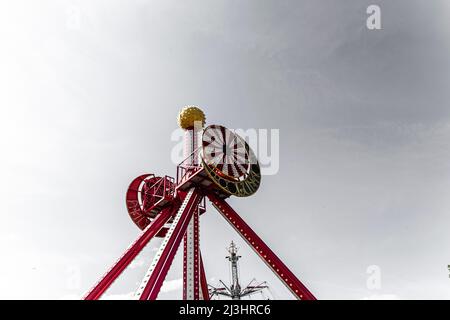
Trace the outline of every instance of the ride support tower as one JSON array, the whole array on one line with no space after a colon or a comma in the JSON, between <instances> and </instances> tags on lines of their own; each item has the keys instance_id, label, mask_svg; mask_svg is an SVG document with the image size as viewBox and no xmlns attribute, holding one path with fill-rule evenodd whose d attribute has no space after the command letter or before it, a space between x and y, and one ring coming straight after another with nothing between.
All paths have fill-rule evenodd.
<instances>
[{"instance_id":1,"label":"ride support tower","mask_svg":"<svg viewBox=\"0 0 450 320\"><path fill-rule=\"evenodd\" d=\"M205 128L205 116L202 110L195 106L185 106L178 115L178 124L184 131L184 159L177 167L176 178L169 176L158 176L152 173L143 174L132 180L126 194L126 208L131 219L142 232L123 254L100 279L85 296L86 300L98 300L154 237L160 237L162 241L141 283L135 291L135 298L141 300L156 300L178 249L183 241L183 299L190 300L210 299L204 263L200 248L200 218L206 212L205 199L208 199L211 204L279 278L297 299L314 300L314 296L308 289L275 254L226 201L230 197L247 197L252 195L258 190L261 180L260 166L254 153L246 141L230 129L220 125L210 125Z\"/></svg>"}]
</instances>

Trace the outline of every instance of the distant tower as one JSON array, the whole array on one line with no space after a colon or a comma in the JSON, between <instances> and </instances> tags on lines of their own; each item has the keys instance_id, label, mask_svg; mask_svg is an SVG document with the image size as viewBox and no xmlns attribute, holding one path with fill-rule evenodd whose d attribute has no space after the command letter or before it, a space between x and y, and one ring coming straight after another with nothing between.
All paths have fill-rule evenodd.
<instances>
[{"instance_id":1,"label":"distant tower","mask_svg":"<svg viewBox=\"0 0 450 320\"><path fill-rule=\"evenodd\" d=\"M229 297L233 300L241 300L242 297L250 295L261 291L266 288L268 288L264 281L258 285L254 286L251 285L254 280L253 280L242 290L239 282L238 261L242 256L237 255L238 249L232 240L228 251L230 255L226 257L230 262L231 266L231 272L232 282L229 287L225 285L222 281L220 281L224 287L220 288L216 288L211 286L210 292L210 296L213 297L214 295L219 296L224 296Z\"/></svg>"},{"instance_id":2,"label":"distant tower","mask_svg":"<svg viewBox=\"0 0 450 320\"><path fill-rule=\"evenodd\" d=\"M232 279L231 289L232 299L240 299L241 287L239 283L238 272L238 267L237 263L239 259L242 257L237 255L237 248L233 241L232 241L230 246L228 250L230 254L231 255L226 257L230 261L231 265L231 269Z\"/></svg>"}]
</instances>

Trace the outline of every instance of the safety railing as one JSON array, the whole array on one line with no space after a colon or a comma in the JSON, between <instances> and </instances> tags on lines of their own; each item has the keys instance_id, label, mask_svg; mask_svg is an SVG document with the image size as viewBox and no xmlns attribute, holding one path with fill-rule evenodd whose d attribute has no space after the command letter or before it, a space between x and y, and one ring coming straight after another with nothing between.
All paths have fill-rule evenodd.
<instances>
[{"instance_id":1,"label":"safety railing","mask_svg":"<svg viewBox=\"0 0 450 320\"><path fill-rule=\"evenodd\" d=\"M198 147L181 162L177 167L177 185L179 185L190 178L193 175L202 169L201 162L201 147Z\"/></svg>"}]
</instances>

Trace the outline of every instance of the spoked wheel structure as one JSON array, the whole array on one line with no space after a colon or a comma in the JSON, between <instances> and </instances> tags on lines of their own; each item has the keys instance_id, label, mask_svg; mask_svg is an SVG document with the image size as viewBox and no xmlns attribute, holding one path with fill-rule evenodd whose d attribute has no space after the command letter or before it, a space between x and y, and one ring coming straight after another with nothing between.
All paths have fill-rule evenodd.
<instances>
[{"instance_id":1,"label":"spoked wheel structure","mask_svg":"<svg viewBox=\"0 0 450 320\"><path fill-rule=\"evenodd\" d=\"M204 129L205 117L201 110L194 106L187 106L179 113L178 124L185 130L184 159L178 166L176 180L168 176L159 177L152 174L141 175L132 181L126 195L126 205L131 220L143 231L93 288L86 294L85 299L90 300L99 299L103 294L150 241L156 237L163 237L161 245L154 257L143 280L136 290L135 299L150 300L156 299L179 246L183 243L183 300L209 300L207 279L200 248L200 215L206 211L204 202L207 197L214 207L286 286L296 298L304 300L315 300L314 296L309 290L276 255L268 246L235 211L226 200L229 196L246 197L252 195L258 190L261 180L260 168L256 156L245 140L234 132L220 125L212 125Z\"/></svg>"},{"instance_id":2,"label":"spoked wheel structure","mask_svg":"<svg viewBox=\"0 0 450 320\"><path fill-rule=\"evenodd\" d=\"M174 179L170 177L157 177L153 174L144 174L134 179L128 189L126 196L126 204L129 215L133 222L143 231L150 223L161 211L165 207L170 205L174 201L175 187ZM163 228L161 233L156 236L163 236L167 228Z\"/></svg>"}]
</instances>

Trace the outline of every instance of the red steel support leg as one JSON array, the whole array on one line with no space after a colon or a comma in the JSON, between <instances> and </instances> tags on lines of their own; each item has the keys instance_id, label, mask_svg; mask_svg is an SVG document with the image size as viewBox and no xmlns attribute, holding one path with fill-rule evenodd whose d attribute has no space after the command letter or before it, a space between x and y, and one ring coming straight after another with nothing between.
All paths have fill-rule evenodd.
<instances>
[{"instance_id":1,"label":"red steel support leg","mask_svg":"<svg viewBox=\"0 0 450 320\"><path fill-rule=\"evenodd\" d=\"M178 212L175 217L173 222L164 239L161 246L156 254L154 259L143 281L137 291L136 296L141 300L152 300L156 299L168 271L178 248L185 233L188 225L198 205L202 198L202 196L195 188L191 188L184 199L182 204Z\"/></svg>"},{"instance_id":2,"label":"red steel support leg","mask_svg":"<svg viewBox=\"0 0 450 320\"><path fill-rule=\"evenodd\" d=\"M181 299L186 300L187 300L187 281L188 266L187 268L188 263L187 250L188 250L187 239L187 232L186 232L183 239L183 298Z\"/></svg>"},{"instance_id":3,"label":"red steel support leg","mask_svg":"<svg viewBox=\"0 0 450 320\"><path fill-rule=\"evenodd\" d=\"M200 296L200 262L199 239L199 219L200 213L198 207L195 213L194 214L193 223L194 221L194 246L193 271L193 275L192 279L194 290L194 297L193 295L194 300L199 300Z\"/></svg>"},{"instance_id":4,"label":"red steel support leg","mask_svg":"<svg viewBox=\"0 0 450 320\"><path fill-rule=\"evenodd\" d=\"M201 299L206 300L210 300L209 292L208 287L205 271L203 261L200 253L200 279L201 289L200 291L201 295Z\"/></svg>"},{"instance_id":5,"label":"red steel support leg","mask_svg":"<svg viewBox=\"0 0 450 320\"><path fill-rule=\"evenodd\" d=\"M293 294L297 298L303 300L317 300L314 296L292 272L287 267L250 227L245 222L231 207L228 203L211 193L207 195L214 206L222 215L263 260L280 279Z\"/></svg>"},{"instance_id":6,"label":"red steel support leg","mask_svg":"<svg viewBox=\"0 0 450 320\"><path fill-rule=\"evenodd\" d=\"M183 300L199 300L200 296L200 275L199 244L199 209L197 208L192 217L187 228L186 233L184 236L184 247L183 270Z\"/></svg>"},{"instance_id":7,"label":"red steel support leg","mask_svg":"<svg viewBox=\"0 0 450 320\"><path fill-rule=\"evenodd\" d=\"M177 208L167 208L160 213L146 228L143 233L139 236L135 242L131 244L129 248L125 252L110 269L90 291L86 295L84 299L87 300L96 300L100 298L103 293L104 293L123 271L139 253L147 244L162 228L169 219L171 215Z\"/></svg>"}]
</instances>

